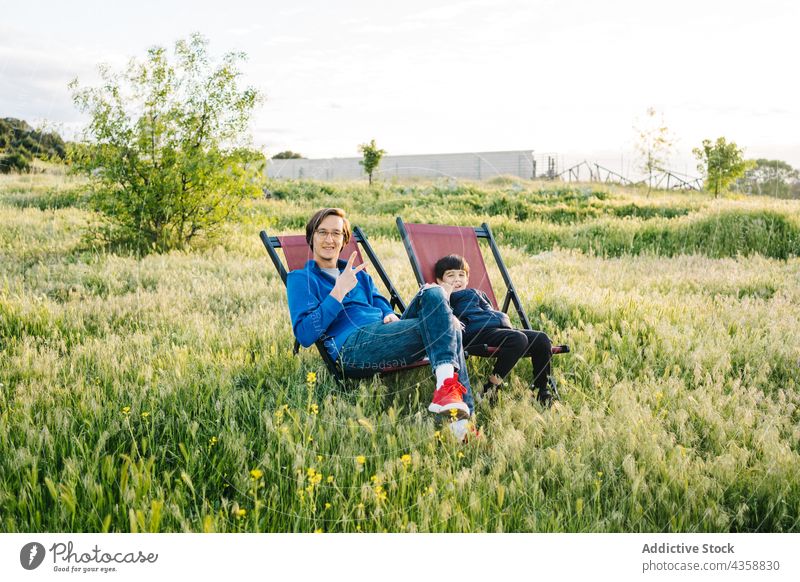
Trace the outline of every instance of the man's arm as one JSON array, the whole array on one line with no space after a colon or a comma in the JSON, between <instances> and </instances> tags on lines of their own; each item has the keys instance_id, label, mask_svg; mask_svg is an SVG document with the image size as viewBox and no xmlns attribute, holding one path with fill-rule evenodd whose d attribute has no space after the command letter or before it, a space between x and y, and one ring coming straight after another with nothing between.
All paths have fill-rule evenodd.
<instances>
[{"instance_id":1,"label":"man's arm","mask_svg":"<svg viewBox=\"0 0 800 582\"><path fill-rule=\"evenodd\" d=\"M303 271L296 271L289 274L287 281L287 292L289 308L293 331L296 338L304 347L309 347L322 336L343 308L342 303L329 293L321 302L312 292L312 288L317 286L310 281L307 274Z\"/></svg>"}]
</instances>

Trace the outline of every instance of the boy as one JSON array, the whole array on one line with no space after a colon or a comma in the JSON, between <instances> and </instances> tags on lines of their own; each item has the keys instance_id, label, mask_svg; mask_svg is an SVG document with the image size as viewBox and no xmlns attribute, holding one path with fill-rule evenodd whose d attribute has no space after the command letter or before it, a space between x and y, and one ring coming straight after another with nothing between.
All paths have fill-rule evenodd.
<instances>
[{"instance_id":1,"label":"boy","mask_svg":"<svg viewBox=\"0 0 800 582\"><path fill-rule=\"evenodd\" d=\"M437 260L434 269L436 280L448 296L454 314L464 324L463 341L465 349L473 345L485 344L499 349L495 352L497 359L492 373L483 389L483 396L492 402L496 399L497 391L503 380L520 358L531 355L534 379L530 390L537 390L537 399L542 406L549 407L554 399L548 385L548 380L550 373L551 341L544 332L518 329L513 328L507 314L494 309L484 292L469 288L469 265L463 256L452 254Z\"/></svg>"}]
</instances>

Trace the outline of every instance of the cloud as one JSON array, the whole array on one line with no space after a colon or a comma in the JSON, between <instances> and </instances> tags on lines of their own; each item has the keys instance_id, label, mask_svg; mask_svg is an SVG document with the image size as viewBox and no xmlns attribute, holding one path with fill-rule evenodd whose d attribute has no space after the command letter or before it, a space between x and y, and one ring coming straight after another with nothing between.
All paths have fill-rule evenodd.
<instances>
[{"instance_id":1,"label":"cloud","mask_svg":"<svg viewBox=\"0 0 800 582\"><path fill-rule=\"evenodd\" d=\"M6 26L0 29L0 96L0 110L3 114L29 120L46 118L62 123L75 123L83 118L73 106L67 83L77 77L84 82L97 79L97 63L104 61L116 66L126 62L125 58L112 52L98 53L66 44L54 39L43 40L27 31Z\"/></svg>"}]
</instances>

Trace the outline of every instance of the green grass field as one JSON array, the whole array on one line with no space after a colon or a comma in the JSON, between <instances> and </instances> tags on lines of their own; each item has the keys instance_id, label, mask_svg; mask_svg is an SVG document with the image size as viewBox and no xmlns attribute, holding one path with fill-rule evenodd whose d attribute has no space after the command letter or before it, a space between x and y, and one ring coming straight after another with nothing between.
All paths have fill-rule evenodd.
<instances>
[{"instance_id":1,"label":"green grass field","mask_svg":"<svg viewBox=\"0 0 800 582\"><path fill-rule=\"evenodd\" d=\"M246 205L220 241L193 250L143 257L92 248L82 241L83 228L97 219L85 206L85 185L68 177L0 177L0 531L98 531L441 531L700 532L800 531L800 202L759 198L712 198L705 194L657 192L649 195L602 185L567 186L498 180L489 184L415 183L378 186L371 192L363 184L271 183L273 197ZM393 222L397 214L409 221L475 225L489 221L533 324L574 351L556 358L554 369L563 401L549 411L530 403L525 389L531 374L529 361L519 365L498 407L477 409L485 438L459 446L425 409L434 387L430 372L420 370L337 388L313 348L295 357L284 289L257 235L265 227L271 234L299 232L315 208L342 205L366 232L405 299L414 293L413 276ZM490 361L471 360L470 373L476 386L489 371Z\"/></svg>"}]
</instances>

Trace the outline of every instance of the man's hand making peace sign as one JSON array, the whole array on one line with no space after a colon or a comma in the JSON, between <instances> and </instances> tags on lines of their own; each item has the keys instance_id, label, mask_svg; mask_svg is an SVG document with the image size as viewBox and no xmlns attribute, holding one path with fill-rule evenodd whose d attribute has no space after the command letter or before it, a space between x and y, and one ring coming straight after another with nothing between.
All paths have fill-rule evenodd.
<instances>
[{"instance_id":1,"label":"man's hand making peace sign","mask_svg":"<svg viewBox=\"0 0 800 582\"><path fill-rule=\"evenodd\" d=\"M356 256L356 252L353 252L349 258L345 267L337 279L333 289L332 288L331 295L340 302L342 302L347 293L357 286L357 273L361 271L367 266L363 263L354 268L353 266Z\"/></svg>"},{"instance_id":2,"label":"man's hand making peace sign","mask_svg":"<svg viewBox=\"0 0 800 582\"><path fill-rule=\"evenodd\" d=\"M352 267L356 257L356 252L353 252L350 256L344 269L337 279L331 294L337 301L342 302L347 293L353 289L357 284L357 273L361 271L366 267L365 263ZM389 314L384 317L383 322L388 323L400 320L395 314Z\"/></svg>"}]
</instances>

